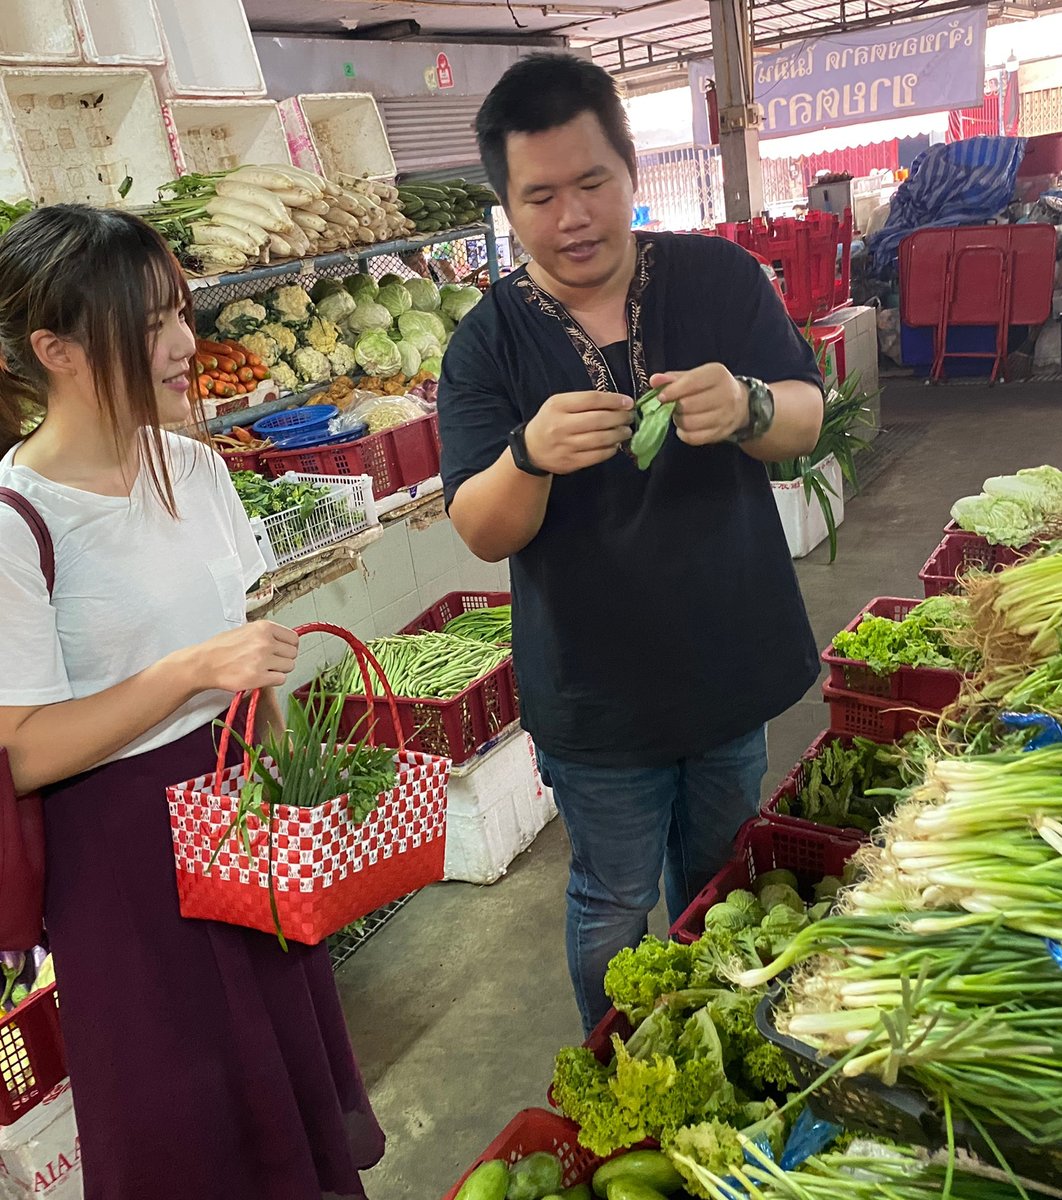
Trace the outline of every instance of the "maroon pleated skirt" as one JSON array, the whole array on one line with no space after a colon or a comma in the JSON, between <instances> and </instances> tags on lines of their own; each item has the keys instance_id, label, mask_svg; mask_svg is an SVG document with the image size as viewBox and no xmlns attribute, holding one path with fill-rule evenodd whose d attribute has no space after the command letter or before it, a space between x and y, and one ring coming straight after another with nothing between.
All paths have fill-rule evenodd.
<instances>
[{"instance_id":1,"label":"maroon pleated skirt","mask_svg":"<svg viewBox=\"0 0 1062 1200\"><path fill-rule=\"evenodd\" d=\"M46 924L56 966L65 1041L81 1143L86 1200L320 1200L322 1193L365 1197L359 1175L381 1159L385 1143L352 1052L325 945L312 948L293 943L286 954L271 934L180 917L165 788L211 770L216 757L208 725L167 747L108 765L50 789L45 802L47 857Z\"/></svg>"}]
</instances>

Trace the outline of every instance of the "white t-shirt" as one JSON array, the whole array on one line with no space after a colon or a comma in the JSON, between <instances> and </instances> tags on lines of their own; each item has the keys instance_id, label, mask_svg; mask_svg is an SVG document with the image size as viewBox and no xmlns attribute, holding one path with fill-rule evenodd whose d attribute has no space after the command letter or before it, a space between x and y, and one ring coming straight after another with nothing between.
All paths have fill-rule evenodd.
<instances>
[{"instance_id":1,"label":"white t-shirt","mask_svg":"<svg viewBox=\"0 0 1062 1200\"><path fill-rule=\"evenodd\" d=\"M198 442L166 433L166 444L179 520L171 519L152 492L147 469L142 470L129 498L108 497L66 487L13 462L17 447L0 460L0 485L18 492L33 504L47 525L55 547L56 579L51 601L42 575L37 544L23 517L5 505L0 507L0 706L46 705L94 695L133 676L173 652L202 642L246 622L246 590L262 575L266 566L223 461ZM212 690L200 694L107 761L130 757L168 744L210 722L228 707L232 695Z\"/></svg>"}]
</instances>

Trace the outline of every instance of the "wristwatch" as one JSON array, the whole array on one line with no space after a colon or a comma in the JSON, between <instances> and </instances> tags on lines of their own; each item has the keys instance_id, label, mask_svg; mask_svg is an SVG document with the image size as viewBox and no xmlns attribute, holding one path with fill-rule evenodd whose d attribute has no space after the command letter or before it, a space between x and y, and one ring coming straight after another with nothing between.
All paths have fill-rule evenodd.
<instances>
[{"instance_id":1,"label":"wristwatch","mask_svg":"<svg viewBox=\"0 0 1062 1200\"><path fill-rule=\"evenodd\" d=\"M518 469L528 474L539 477L546 477L551 473L535 466L531 461L526 445L525 437L526 421L512 429L508 435L508 444L515 464Z\"/></svg>"},{"instance_id":2,"label":"wristwatch","mask_svg":"<svg viewBox=\"0 0 1062 1200\"><path fill-rule=\"evenodd\" d=\"M729 440L738 443L757 439L766 434L773 424L775 413L775 403L772 391L762 380L741 375L733 377L748 389L748 400L749 420L746 425L732 434Z\"/></svg>"}]
</instances>

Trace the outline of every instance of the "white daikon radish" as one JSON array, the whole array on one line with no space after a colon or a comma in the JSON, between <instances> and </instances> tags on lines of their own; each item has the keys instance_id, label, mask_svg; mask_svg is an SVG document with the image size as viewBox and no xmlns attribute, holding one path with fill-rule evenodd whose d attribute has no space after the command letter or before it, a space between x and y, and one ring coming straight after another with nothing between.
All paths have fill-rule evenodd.
<instances>
[{"instance_id":1,"label":"white daikon radish","mask_svg":"<svg viewBox=\"0 0 1062 1200\"><path fill-rule=\"evenodd\" d=\"M274 214L278 221L289 220L287 207L272 191L255 185L228 178L220 181L216 188L218 196L229 197L256 205Z\"/></svg>"},{"instance_id":2,"label":"white daikon radish","mask_svg":"<svg viewBox=\"0 0 1062 1200\"><path fill-rule=\"evenodd\" d=\"M260 243L242 232L227 226L216 225L211 222L196 222L191 227L193 244L203 246L219 246L237 250L246 255L257 255L261 247Z\"/></svg>"},{"instance_id":3,"label":"white daikon radish","mask_svg":"<svg viewBox=\"0 0 1062 1200\"><path fill-rule=\"evenodd\" d=\"M325 233L327 229L327 224L324 219L311 213L300 210L296 210L292 214L295 223L304 230L310 231L314 231L321 234Z\"/></svg>"}]
</instances>

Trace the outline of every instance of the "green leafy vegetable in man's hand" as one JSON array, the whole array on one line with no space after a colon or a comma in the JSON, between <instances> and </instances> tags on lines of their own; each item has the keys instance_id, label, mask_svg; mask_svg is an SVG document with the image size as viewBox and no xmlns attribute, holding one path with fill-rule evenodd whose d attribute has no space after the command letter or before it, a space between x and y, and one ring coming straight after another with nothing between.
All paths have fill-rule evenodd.
<instances>
[{"instance_id":1,"label":"green leafy vegetable in man's hand","mask_svg":"<svg viewBox=\"0 0 1062 1200\"><path fill-rule=\"evenodd\" d=\"M636 429L630 443L630 449L636 458L639 469L646 471L665 442L675 403L662 403L659 398L661 389L654 389L646 393L635 402Z\"/></svg>"}]
</instances>

